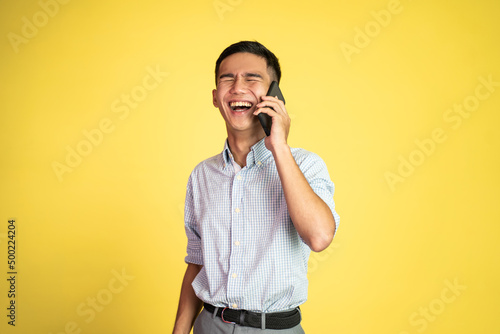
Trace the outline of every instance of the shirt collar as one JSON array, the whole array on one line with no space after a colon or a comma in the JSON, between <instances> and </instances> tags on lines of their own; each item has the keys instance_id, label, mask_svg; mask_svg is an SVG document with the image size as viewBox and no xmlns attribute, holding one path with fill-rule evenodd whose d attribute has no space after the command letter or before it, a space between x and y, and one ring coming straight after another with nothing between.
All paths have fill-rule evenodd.
<instances>
[{"instance_id":1,"label":"shirt collar","mask_svg":"<svg viewBox=\"0 0 500 334\"><path fill-rule=\"evenodd\" d=\"M225 169L230 165L232 164L232 158L233 160L232 154L230 151L227 139L226 139L224 147L222 154L223 162L223 168Z\"/></svg>"},{"instance_id":2,"label":"shirt collar","mask_svg":"<svg viewBox=\"0 0 500 334\"><path fill-rule=\"evenodd\" d=\"M268 158L272 156L272 154L265 146L265 138L264 138L252 146L250 151L247 157L247 167L249 168L256 164L259 166L265 162ZM223 152L222 153L223 160L223 164L224 169L231 165L234 159L230 150L227 139L226 139Z\"/></svg>"}]
</instances>

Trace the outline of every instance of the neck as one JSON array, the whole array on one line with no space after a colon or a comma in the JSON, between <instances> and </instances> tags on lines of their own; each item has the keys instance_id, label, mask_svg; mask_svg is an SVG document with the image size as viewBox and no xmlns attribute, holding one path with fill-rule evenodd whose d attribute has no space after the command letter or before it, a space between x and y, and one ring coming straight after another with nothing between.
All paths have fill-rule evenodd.
<instances>
[{"instance_id":1,"label":"neck","mask_svg":"<svg viewBox=\"0 0 500 334\"><path fill-rule=\"evenodd\" d=\"M247 156L251 149L251 147L261 140L265 135L264 131L248 133L235 133L228 131L228 141L229 147L236 163L242 167L246 167L246 160Z\"/></svg>"}]
</instances>

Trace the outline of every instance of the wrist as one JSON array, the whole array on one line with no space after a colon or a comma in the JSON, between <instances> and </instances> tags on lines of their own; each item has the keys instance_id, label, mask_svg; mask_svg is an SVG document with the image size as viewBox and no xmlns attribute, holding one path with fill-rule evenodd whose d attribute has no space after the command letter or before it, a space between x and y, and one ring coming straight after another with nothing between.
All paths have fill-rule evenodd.
<instances>
[{"instance_id":1,"label":"wrist","mask_svg":"<svg viewBox=\"0 0 500 334\"><path fill-rule=\"evenodd\" d=\"M190 332L190 328L189 330L177 328L178 327L174 327L173 334L189 334Z\"/></svg>"},{"instance_id":2,"label":"wrist","mask_svg":"<svg viewBox=\"0 0 500 334\"><path fill-rule=\"evenodd\" d=\"M284 143L273 145L270 150L276 160L280 160L283 156L292 154L291 153L291 150L289 146L285 141Z\"/></svg>"},{"instance_id":3,"label":"wrist","mask_svg":"<svg viewBox=\"0 0 500 334\"><path fill-rule=\"evenodd\" d=\"M192 324L191 322L184 318L179 318L181 319L177 319L174 325L173 332L173 334L188 334L191 332Z\"/></svg>"}]
</instances>

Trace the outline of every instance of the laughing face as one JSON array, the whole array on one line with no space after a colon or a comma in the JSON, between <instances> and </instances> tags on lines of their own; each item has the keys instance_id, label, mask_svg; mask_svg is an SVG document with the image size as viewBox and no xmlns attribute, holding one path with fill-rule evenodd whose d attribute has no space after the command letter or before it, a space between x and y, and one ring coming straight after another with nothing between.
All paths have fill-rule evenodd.
<instances>
[{"instance_id":1,"label":"laughing face","mask_svg":"<svg viewBox=\"0 0 500 334\"><path fill-rule=\"evenodd\" d=\"M261 101L261 97L266 94L272 80L267 69L266 59L250 53L236 53L229 56L223 60L220 66L217 81L217 88L213 90L213 103L220 111L226 123L228 134L234 134L245 131L256 131L264 133L258 119L253 113L256 109L256 104Z\"/></svg>"}]
</instances>

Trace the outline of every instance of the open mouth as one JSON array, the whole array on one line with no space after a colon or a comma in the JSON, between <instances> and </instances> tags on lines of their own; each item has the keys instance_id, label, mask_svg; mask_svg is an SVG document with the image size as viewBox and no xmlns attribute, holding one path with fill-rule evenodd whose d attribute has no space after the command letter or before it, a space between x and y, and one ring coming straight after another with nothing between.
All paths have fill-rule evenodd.
<instances>
[{"instance_id":1,"label":"open mouth","mask_svg":"<svg viewBox=\"0 0 500 334\"><path fill-rule=\"evenodd\" d=\"M253 105L252 103L245 101L232 101L234 102L230 102L229 105L232 110L236 112L242 112L246 111L252 107Z\"/></svg>"}]
</instances>

